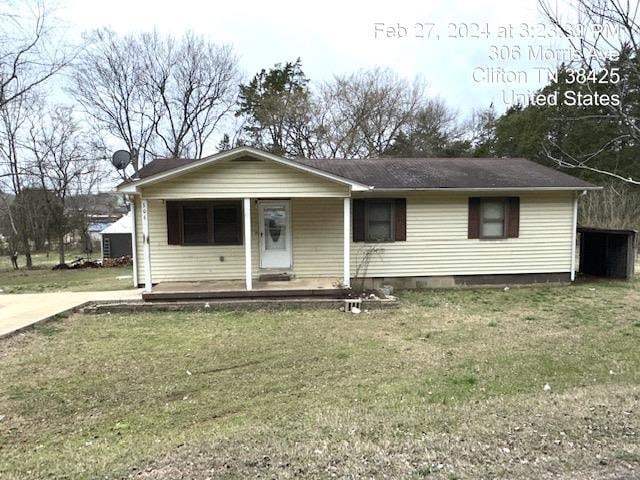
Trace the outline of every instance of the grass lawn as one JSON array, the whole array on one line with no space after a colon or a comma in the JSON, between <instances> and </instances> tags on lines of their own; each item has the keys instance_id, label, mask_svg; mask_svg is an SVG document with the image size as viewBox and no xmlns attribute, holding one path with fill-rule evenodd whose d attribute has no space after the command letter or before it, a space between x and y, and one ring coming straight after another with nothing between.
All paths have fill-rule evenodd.
<instances>
[{"instance_id":1,"label":"grass lawn","mask_svg":"<svg viewBox=\"0 0 640 480\"><path fill-rule=\"evenodd\" d=\"M132 288L132 267L126 267L68 270L51 270L52 267L58 263L58 255L53 252L48 255L44 253L37 253L32 255L34 268L28 270L23 266L24 256L20 257L20 270L12 270L9 257L0 257L0 293L31 293L57 291L85 291L116 290ZM73 251L66 254L69 262L84 255Z\"/></svg>"},{"instance_id":2,"label":"grass lawn","mask_svg":"<svg viewBox=\"0 0 640 480\"><path fill-rule=\"evenodd\" d=\"M429 291L403 294L399 309L350 315L331 310L268 312L196 312L75 316L39 326L24 334L0 341L0 479L66 478L213 479L224 478L426 478L459 479L498 478L631 479L640 476L640 287L636 284L605 282L555 288Z\"/></svg>"}]
</instances>

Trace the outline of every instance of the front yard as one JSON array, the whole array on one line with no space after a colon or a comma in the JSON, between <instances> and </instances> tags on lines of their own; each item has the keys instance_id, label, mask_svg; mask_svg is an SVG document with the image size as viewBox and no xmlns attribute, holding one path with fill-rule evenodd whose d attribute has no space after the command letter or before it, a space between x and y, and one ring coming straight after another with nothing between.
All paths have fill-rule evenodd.
<instances>
[{"instance_id":1,"label":"front yard","mask_svg":"<svg viewBox=\"0 0 640 480\"><path fill-rule=\"evenodd\" d=\"M209 478L481 478L637 478L640 474L640 288L634 284L605 282L570 287L499 290L428 291L403 295L400 309L349 315L332 310L269 312L213 312L78 316L42 325L26 333L0 341L0 477L4 479L41 478L138 478L142 479Z\"/></svg>"},{"instance_id":2,"label":"front yard","mask_svg":"<svg viewBox=\"0 0 640 480\"><path fill-rule=\"evenodd\" d=\"M132 267L92 268L69 270L52 270L51 268L59 262L56 254L35 253L32 255L34 268L28 270L24 264L24 257L20 256L20 270L13 270L8 257L0 255L0 294L29 293L64 291L93 291L116 290L133 288ZM72 251L67 254L69 262L84 255L80 252Z\"/></svg>"}]
</instances>

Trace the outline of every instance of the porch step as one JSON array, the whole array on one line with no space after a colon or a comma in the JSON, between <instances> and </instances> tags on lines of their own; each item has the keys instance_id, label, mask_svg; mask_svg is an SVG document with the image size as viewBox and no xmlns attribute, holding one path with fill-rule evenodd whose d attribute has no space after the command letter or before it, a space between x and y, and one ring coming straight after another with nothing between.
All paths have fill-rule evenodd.
<instances>
[{"instance_id":1,"label":"porch step","mask_svg":"<svg viewBox=\"0 0 640 480\"><path fill-rule=\"evenodd\" d=\"M263 282L272 281L290 281L293 277L292 273L286 272L276 272L272 273L266 273L259 275L258 280Z\"/></svg>"},{"instance_id":2,"label":"porch step","mask_svg":"<svg viewBox=\"0 0 640 480\"><path fill-rule=\"evenodd\" d=\"M161 292L146 292L142 294L143 300L152 302L157 301L168 301L172 302L179 301L209 300L220 299L266 299L271 298L286 299L290 299L302 297L313 298L331 298L338 299L347 298L351 293L351 289L337 288L318 289L312 288L300 288L298 289L288 289L254 290L249 291L243 290L216 290Z\"/></svg>"}]
</instances>

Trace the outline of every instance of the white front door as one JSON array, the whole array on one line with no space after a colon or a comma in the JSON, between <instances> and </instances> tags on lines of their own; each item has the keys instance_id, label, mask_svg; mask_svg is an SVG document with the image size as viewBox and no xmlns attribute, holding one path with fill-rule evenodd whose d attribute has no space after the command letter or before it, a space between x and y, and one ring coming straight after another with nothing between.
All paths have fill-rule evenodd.
<instances>
[{"instance_id":1,"label":"white front door","mask_svg":"<svg viewBox=\"0 0 640 480\"><path fill-rule=\"evenodd\" d=\"M259 201L259 226L260 248L260 268L266 268L289 269L291 266L292 251L291 236L290 203L288 200L271 200L267 201Z\"/></svg>"}]
</instances>

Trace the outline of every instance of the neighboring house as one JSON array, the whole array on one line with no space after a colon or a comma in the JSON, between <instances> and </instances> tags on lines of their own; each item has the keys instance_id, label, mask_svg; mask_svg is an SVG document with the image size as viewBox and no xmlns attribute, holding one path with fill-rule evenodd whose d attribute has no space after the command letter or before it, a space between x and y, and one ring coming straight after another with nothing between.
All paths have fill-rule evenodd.
<instances>
[{"instance_id":1,"label":"neighboring house","mask_svg":"<svg viewBox=\"0 0 640 480\"><path fill-rule=\"evenodd\" d=\"M125 256L132 257L132 245L133 215L129 212L115 222L103 229L100 233L102 249L102 259L117 258Z\"/></svg>"},{"instance_id":2,"label":"neighboring house","mask_svg":"<svg viewBox=\"0 0 640 480\"><path fill-rule=\"evenodd\" d=\"M136 177L118 187L119 192L129 194L134 209L134 281L150 289L155 282L243 279L248 291L263 272L287 272L297 277L333 277L348 287L355 276L370 279L366 284L393 283L405 287L574 280L575 263L575 239L578 195L583 191L599 187L524 159L468 158L292 160L247 147L241 147L198 160L157 159L140 170Z\"/></svg>"}]
</instances>

